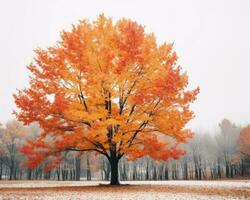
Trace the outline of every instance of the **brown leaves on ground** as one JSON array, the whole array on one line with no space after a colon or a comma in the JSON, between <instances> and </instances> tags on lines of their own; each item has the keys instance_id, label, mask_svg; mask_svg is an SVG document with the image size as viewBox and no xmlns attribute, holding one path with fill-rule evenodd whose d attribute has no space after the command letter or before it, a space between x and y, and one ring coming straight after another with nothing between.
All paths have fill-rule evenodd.
<instances>
[{"instance_id":1,"label":"brown leaves on ground","mask_svg":"<svg viewBox=\"0 0 250 200\"><path fill-rule=\"evenodd\" d=\"M198 186L177 186L155 185L121 185L117 186L103 185L98 186L76 186L46 187L24 188L0 188L0 192L4 197L9 195L17 197L26 196L32 197L33 196L41 196L41 197L45 194L49 195L55 193L59 194L64 192L79 193L94 193L107 192L108 194L113 193L141 193L145 192L154 193L160 193L183 194L194 194L208 196L216 196L216 195L224 197L242 198L246 199L250 197L250 188L218 188Z\"/></svg>"}]
</instances>

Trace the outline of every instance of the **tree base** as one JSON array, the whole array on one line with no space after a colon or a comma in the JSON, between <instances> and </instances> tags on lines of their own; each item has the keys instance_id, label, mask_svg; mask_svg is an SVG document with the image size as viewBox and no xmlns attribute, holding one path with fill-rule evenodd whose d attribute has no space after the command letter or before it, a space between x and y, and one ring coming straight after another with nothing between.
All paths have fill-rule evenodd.
<instances>
[{"instance_id":1,"label":"tree base","mask_svg":"<svg viewBox=\"0 0 250 200\"><path fill-rule=\"evenodd\" d=\"M113 186L117 186L121 185L119 182L117 183L110 183L109 185Z\"/></svg>"}]
</instances>

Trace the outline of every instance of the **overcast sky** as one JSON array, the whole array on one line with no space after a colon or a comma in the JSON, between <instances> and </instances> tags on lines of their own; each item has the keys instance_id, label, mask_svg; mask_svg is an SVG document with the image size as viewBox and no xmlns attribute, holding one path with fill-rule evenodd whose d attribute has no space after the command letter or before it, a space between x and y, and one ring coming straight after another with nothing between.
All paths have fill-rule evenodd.
<instances>
[{"instance_id":1,"label":"overcast sky","mask_svg":"<svg viewBox=\"0 0 250 200\"><path fill-rule=\"evenodd\" d=\"M192 107L197 117L189 123L189 127L212 131L224 117L238 124L244 125L250 122L250 5L250 1L246 0L213 0L202 1L180 0L144 1L120 0L109 1L93 0L89 1L63 0L0 0L0 23L1 27L0 36L0 122L4 123L8 120L13 118L12 111L15 107L12 95L16 90L27 86L28 80L28 71L25 66L33 59L33 50L37 47L46 47L54 44L59 38L59 32L63 29L68 29L79 20L87 18L93 21L101 13L116 20L122 17L130 18L145 26L147 32L154 32L159 42L174 42L174 47L179 57L179 64L189 73L190 87L200 86L201 92L197 100Z\"/></svg>"}]
</instances>

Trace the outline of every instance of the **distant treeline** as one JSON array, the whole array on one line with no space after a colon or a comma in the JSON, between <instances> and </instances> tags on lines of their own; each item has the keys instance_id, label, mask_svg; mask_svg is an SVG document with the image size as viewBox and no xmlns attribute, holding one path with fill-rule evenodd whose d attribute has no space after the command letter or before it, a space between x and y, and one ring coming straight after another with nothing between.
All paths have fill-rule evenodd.
<instances>
[{"instance_id":1,"label":"distant treeline","mask_svg":"<svg viewBox=\"0 0 250 200\"><path fill-rule=\"evenodd\" d=\"M214 179L237 178L245 178L250 176L250 127L243 128L237 126L228 120L224 119L219 125L220 130L216 133L195 133L192 139L182 147L188 152L180 160L155 161L148 157L145 157L135 161L129 161L123 158L119 164L119 174L120 180L166 180L175 179L194 180ZM31 180L44 179L67 180L94 179L105 180L109 180L111 169L107 160L102 156L90 152L82 154L74 152L65 152L63 161L56 167L49 171L44 170L44 166L42 165L33 169L29 169L25 167L25 156L21 154L18 150L26 141L36 137L40 131L38 125L34 124L30 126L24 126L20 123L13 120L0 129L0 180Z\"/></svg>"}]
</instances>

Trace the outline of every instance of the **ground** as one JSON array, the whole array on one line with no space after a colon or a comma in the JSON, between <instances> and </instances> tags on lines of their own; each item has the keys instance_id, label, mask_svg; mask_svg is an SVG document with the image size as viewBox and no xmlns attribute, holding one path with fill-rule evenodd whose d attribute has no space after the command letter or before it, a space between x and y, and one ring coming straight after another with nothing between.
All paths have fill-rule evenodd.
<instances>
[{"instance_id":1,"label":"ground","mask_svg":"<svg viewBox=\"0 0 250 200\"><path fill-rule=\"evenodd\" d=\"M250 199L250 180L230 180L225 181L130 181L122 182L122 186L108 186L108 182L92 181L0 181L0 200L11 199L15 200L22 199L29 200L33 199L40 200L54 200L73 199L102 200L142 200L155 199L160 200L173 199L184 200L188 199L192 200L197 199L201 200L210 199L216 200L229 199Z\"/></svg>"}]
</instances>

